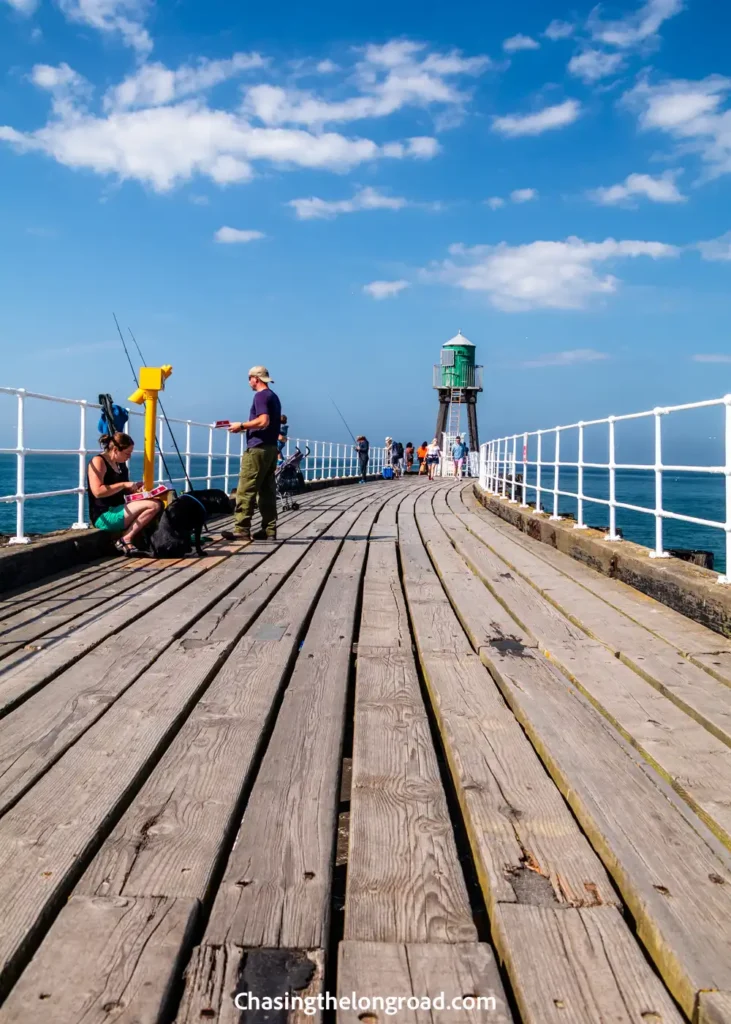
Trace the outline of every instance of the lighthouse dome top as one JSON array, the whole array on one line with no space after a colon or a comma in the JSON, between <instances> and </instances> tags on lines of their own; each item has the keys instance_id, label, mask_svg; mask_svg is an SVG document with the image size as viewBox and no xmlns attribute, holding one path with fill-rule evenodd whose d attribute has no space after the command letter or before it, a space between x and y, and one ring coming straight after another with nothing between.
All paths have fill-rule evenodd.
<instances>
[{"instance_id":1,"label":"lighthouse dome top","mask_svg":"<svg viewBox=\"0 0 731 1024\"><path fill-rule=\"evenodd\" d=\"M444 347L457 345L475 347L474 343L473 343L458 331L458 334L445 343Z\"/></svg>"}]
</instances>

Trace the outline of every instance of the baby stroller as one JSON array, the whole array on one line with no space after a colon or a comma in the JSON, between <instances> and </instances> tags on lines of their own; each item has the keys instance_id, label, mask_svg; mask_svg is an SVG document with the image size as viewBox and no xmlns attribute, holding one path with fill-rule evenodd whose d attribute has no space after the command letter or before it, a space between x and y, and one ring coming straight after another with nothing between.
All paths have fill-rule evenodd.
<instances>
[{"instance_id":1,"label":"baby stroller","mask_svg":"<svg viewBox=\"0 0 731 1024\"><path fill-rule=\"evenodd\" d=\"M304 489L304 477L300 467L301 463L311 452L307 446L305 454L297 447L293 454L286 458L276 471L275 476L276 481L277 495L281 500L282 511L297 510L300 506L292 500L292 496L301 493Z\"/></svg>"}]
</instances>

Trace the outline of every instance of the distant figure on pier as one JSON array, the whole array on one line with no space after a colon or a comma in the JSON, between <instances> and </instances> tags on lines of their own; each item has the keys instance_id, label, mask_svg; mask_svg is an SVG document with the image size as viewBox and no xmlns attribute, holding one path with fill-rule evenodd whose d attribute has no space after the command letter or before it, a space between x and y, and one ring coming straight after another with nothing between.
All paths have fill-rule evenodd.
<instances>
[{"instance_id":1,"label":"distant figure on pier","mask_svg":"<svg viewBox=\"0 0 731 1024\"><path fill-rule=\"evenodd\" d=\"M162 511L163 505L159 500L142 498L125 505L125 495L141 492L143 485L142 481L130 482L128 463L134 451L134 440L124 432L115 432L111 434L102 434L99 441L102 452L92 458L87 468L87 492L90 520L93 526L103 531L123 533L115 543L116 549L127 556L141 557L148 556L148 552L139 550L132 542L134 537Z\"/></svg>"},{"instance_id":2,"label":"distant figure on pier","mask_svg":"<svg viewBox=\"0 0 731 1024\"><path fill-rule=\"evenodd\" d=\"M406 446L404 454L405 456L405 472L410 473L413 467L415 450L413 443L409 441Z\"/></svg>"},{"instance_id":3,"label":"distant figure on pier","mask_svg":"<svg viewBox=\"0 0 731 1024\"><path fill-rule=\"evenodd\" d=\"M393 469L394 477L398 478L402 475L404 450L401 442L393 441L391 447L391 465Z\"/></svg>"},{"instance_id":4,"label":"distant figure on pier","mask_svg":"<svg viewBox=\"0 0 731 1024\"><path fill-rule=\"evenodd\" d=\"M247 421L232 423L228 430L233 433L247 432L247 447L242 457L240 473L236 497L233 537L239 540L251 540L251 521L256 502L262 519L262 528L253 537L258 540L275 540L277 515L275 474L278 456L278 442L281 432L281 406L279 398L268 386L273 382L266 367L255 366L250 369L248 377L249 385L255 393Z\"/></svg>"},{"instance_id":5,"label":"distant figure on pier","mask_svg":"<svg viewBox=\"0 0 731 1024\"><path fill-rule=\"evenodd\" d=\"M387 465L391 466L391 459L393 443L392 437L388 436L385 439L385 460Z\"/></svg>"},{"instance_id":6,"label":"distant figure on pier","mask_svg":"<svg viewBox=\"0 0 731 1024\"><path fill-rule=\"evenodd\" d=\"M419 468L419 475L424 475L427 471L427 465L426 460L427 456L428 444L425 440L416 451Z\"/></svg>"},{"instance_id":7,"label":"distant figure on pier","mask_svg":"<svg viewBox=\"0 0 731 1024\"><path fill-rule=\"evenodd\" d=\"M278 455L278 464L281 464L284 460L284 454L287 443L289 427L287 417L284 413L281 416L279 436L277 441Z\"/></svg>"},{"instance_id":8,"label":"distant figure on pier","mask_svg":"<svg viewBox=\"0 0 731 1024\"><path fill-rule=\"evenodd\" d=\"M356 450L358 457L360 476L360 483L366 483L369 461L369 443L367 439L364 435L359 435L356 439Z\"/></svg>"},{"instance_id":9,"label":"distant figure on pier","mask_svg":"<svg viewBox=\"0 0 731 1024\"><path fill-rule=\"evenodd\" d=\"M427 447L427 455L426 459L428 475L429 480L433 480L440 462L441 455L441 451L436 437Z\"/></svg>"},{"instance_id":10,"label":"distant figure on pier","mask_svg":"<svg viewBox=\"0 0 731 1024\"><path fill-rule=\"evenodd\" d=\"M454 465L454 474L460 481L463 477L463 468L468 452L468 447L461 439L460 435L457 435L454 443L452 447L452 457Z\"/></svg>"}]
</instances>

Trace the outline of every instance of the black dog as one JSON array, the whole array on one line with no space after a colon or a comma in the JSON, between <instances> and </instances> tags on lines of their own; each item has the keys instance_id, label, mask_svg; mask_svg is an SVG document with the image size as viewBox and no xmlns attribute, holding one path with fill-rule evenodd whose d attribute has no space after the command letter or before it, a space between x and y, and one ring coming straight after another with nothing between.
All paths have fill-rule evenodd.
<instances>
[{"instance_id":1,"label":"black dog","mask_svg":"<svg viewBox=\"0 0 731 1024\"><path fill-rule=\"evenodd\" d=\"M182 494L173 500L163 511L148 540L149 549L154 556L160 558L179 558L194 550L190 535L194 535L194 545L198 556L202 556L201 535L209 516L225 514L231 512L234 504L225 491L214 489L193 491Z\"/></svg>"}]
</instances>

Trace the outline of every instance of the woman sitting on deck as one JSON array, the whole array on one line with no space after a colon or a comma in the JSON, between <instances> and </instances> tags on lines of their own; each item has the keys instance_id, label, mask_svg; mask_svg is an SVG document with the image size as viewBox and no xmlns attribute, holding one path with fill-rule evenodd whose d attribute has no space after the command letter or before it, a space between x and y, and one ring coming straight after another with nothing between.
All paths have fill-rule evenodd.
<instances>
[{"instance_id":1,"label":"woman sitting on deck","mask_svg":"<svg viewBox=\"0 0 731 1024\"><path fill-rule=\"evenodd\" d=\"M124 533L115 544L116 549L128 556L145 556L148 552L140 551L131 543L134 536L153 520L163 508L162 504L154 499L141 499L126 505L124 499L125 494L139 492L142 488L142 482L130 482L128 463L134 449L134 441L128 434L117 432L113 434L103 434L99 440L102 452L92 458L87 469L87 491L91 524L101 530Z\"/></svg>"}]
</instances>

